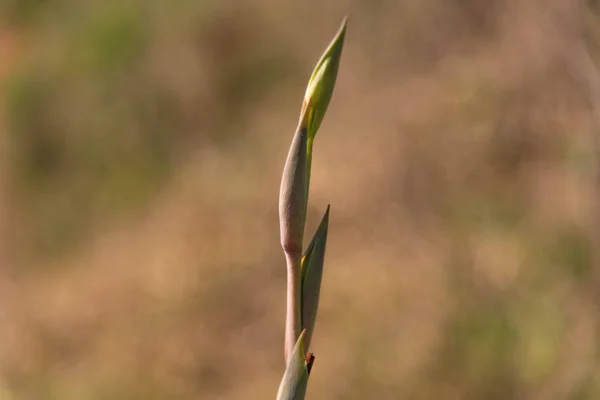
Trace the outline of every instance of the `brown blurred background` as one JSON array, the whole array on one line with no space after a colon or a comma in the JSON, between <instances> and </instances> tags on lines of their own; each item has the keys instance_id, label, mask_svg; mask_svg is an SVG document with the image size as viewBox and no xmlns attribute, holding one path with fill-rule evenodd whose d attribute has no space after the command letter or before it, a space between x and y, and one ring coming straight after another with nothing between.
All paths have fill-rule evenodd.
<instances>
[{"instance_id":1,"label":"brown blurred background","mask_svg":"<svg viewBox=\"0 0 600 400\"><path fill-rule=\"evenodd\" d=\"M0 5L0 367L0 399L273 399L283 372L283 326L285 307L285 266L278 235L277 202L281 173L310 73L346 13L350 20L335 93L315 144L306 236L311 236L328 202L333 208L320 307L312 349L316 355L307 399L600 399L600 175L597 171L600 124L600 81L593 61L600 55L600 5L594 0L347 0L343 1L105 0L1 0Z\"/></svg>"}]
</instances>

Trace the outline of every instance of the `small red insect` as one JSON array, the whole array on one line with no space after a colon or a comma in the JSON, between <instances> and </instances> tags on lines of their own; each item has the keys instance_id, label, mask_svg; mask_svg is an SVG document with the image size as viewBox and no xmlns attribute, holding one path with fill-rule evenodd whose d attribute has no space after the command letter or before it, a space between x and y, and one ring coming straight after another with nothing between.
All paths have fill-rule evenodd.
<instances>
[{"instance_id":1,"label":"small red insect","mask_svg":"<svg viewBox=\"0 0 600 400\"><path fill-rule=\"evenodd\" d=\"M315 359L315 357L313 353L308 353L305 359L305 360L307 367L308 374L310 375L311 370Z\"/></svg>"}]
</instances>

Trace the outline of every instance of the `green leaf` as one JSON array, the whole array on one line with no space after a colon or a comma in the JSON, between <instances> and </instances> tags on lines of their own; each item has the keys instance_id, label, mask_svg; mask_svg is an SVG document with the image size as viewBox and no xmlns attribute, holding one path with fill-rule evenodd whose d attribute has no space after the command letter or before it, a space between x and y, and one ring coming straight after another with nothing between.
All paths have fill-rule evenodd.
<instances>
[{"instance_id":1,"label":"green leaf","mask_svg":"<svg viewBox=\"0 0 600 400\"><path fill-rule=\"evenodd\" d=\"M309 348L318 310L320 291L327 239L329 216L330 207L329 204L319 226L309 245L305 255L302 259L302 310L301 314L302 322L302 329L306 330L306 348Z\"/></svg>"},{"instance_id":2,"label":"green leaf","mask_svg":"<svg viewBox=\"0 0 600 400\"><path fill-rule=\"evenodd\" d=\"M304 98L299 125L306 128L308 133L306 166L307 172L307 177L306 184L308 189L310 182L310 178L312 159L312 148L314 139L326 112L332 96L336 80L344 42L347 22L347 18L344 18L341 26L336 35L323 54L317 64L309 80Z\"/></svg>"},{"instance_id":3,"label":"green leaf","mask_svg":"<svg viewBox=\"0 0 600 400\"><path fill-rule=\"evenodd\" d=\"M347 22L347 18L344 18L340 28L334 38L330 43L318 62L309 80L305 95L303 106L303 110L308 109L308 127L309 142L312 142L319 128L327 109L332 96L336 80L344 42Z\"/></svg>"},{"instance_id":4,"label":"green leaf","mask_svg":"<svg viewBox=\"0 0 600 400\"><path fill-rule=\"evenodd\" d=\"M308 372L305 360L305 348L304 344L305 332L303 330L297 340L288 362L287 367L280 385L277 395L277 400L300 400L304 399L308 382Z\"/></svg>"}]
</instances>

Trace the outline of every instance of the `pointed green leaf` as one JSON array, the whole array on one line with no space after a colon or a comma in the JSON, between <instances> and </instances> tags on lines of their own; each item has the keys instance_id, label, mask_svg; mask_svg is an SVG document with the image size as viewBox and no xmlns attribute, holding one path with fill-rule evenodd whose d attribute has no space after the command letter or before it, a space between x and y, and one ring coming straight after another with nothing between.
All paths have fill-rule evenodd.
<instances>
[{"instance_id":1,"label":"pointed green leaf","mask_svg":"<svg viewBox=\"0 0 600 400\"><path fill-rule=\"evenodd\" d=\"M307 267L312 256L312 251L313 251L317 235L315 234L311 240L304 254L301 259L301 278L302 286L303 286L308 268Z\"/></svg>"},{"instance_id":2,"label":"pointed green leaf","mask_svg":"<svg viewBox=\"0 0 600 400\"><path fill-rule=\"evenodd\" d=\"M305 337L305 331L302 331L295 345L287 364L287 367L280 385L276 400L302 400L304 399L308 382L308 372L305 357L305 347L304 343Z\"/></svg>"},{"instance_id":3,"label":"pointed green leaf","mask_svg":"<svg viewBox=\"0 0 600 400\"><path fill-rule=\"evenodd\" d=\"M344 18L340 28L334 38L330 43L318 62L309 80L306 91L302 107L300 122L300 126L305 127L308 133L306 166L307 172L306 185L308 190L310 183L310 178L312 159L312 151L313 141L324 117L331 99L335 85L344 42L347 22L347 18Z\"/></svg>"},{"instance_id":4,"label":"pointed green leaf","mask_svg":"<svg viewBox=\"0 0 600 400\"><path fill-rule=\"evenodd\" d=\"M319 128L327 109L332 96L336 80L344 42L347 22L347 18L344 18L340 28L334 38L330 43L318 62L309 80L304 99L303 110L308 107L308 128L309 142L312 142Z\"/></svg>"},{"instance_id":5,"label":"pointed green leaf","mask_svg":"<svg viewBox=\"0 0 600 400\"><path fill-rule=\"evenodd\" d=\"M327 239L329 216L330 207L329 204L319 226L308 247L306 254L302 260L302 311L301 315L302 321L302 329L306 329L306 348L309 348L318 310L320 291Z\"/></svg>"}]
</instances>

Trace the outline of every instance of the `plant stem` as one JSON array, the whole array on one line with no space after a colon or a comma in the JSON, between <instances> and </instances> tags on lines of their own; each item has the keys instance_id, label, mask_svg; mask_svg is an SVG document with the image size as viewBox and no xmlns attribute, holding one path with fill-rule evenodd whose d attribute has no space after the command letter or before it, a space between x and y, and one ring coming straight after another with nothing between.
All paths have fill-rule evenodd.
<instances>
[{"instance_id":1,"label":"plant stem","mask_svg":"<svg viewBox=\"0 0 600 400\"><path fill-rule=\"evenodd\" d=\"M300 253L294 254L286 253L287 273L287 305L285 331L285 347L284 351L286 364L290 355L301 332L301 280Z\"/></svg>"}]
</instances>

